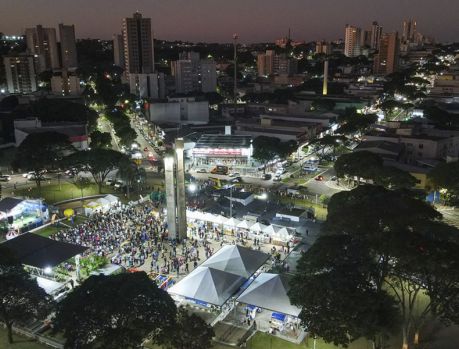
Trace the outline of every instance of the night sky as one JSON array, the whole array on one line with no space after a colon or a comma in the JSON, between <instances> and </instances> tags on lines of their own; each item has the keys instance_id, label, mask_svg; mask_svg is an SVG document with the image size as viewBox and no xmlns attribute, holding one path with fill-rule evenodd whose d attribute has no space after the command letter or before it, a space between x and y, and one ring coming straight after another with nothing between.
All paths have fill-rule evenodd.
<instances>
[{"instance_id":1,"label":"night sky","mask_svg":"<svg viewBox=\"0 0 459 349\"><path fill-rule=\"evenodd\" d=\"M108 39L113 33L121 30L121 19L138 10L145 16L152 18L156 38L171 40L177 39L194 41L229 42L233 32L238 32L243 42L253 42L270 41L286 35L290 26L295 40L337 39L343 37L344 25L347 23L367 27L376 19L388 31L400 30L402 20L407 17L415 17L418 22L418 30L426 35L433 36L442 41L459 41L459 0L286 0L116 0L0 0L0 31L9 34L23 33L24 28L38 24L46 26L56 26L60 22L76 25L76 33L78 38L90 37Z\"/></svg>"}]
</instances>

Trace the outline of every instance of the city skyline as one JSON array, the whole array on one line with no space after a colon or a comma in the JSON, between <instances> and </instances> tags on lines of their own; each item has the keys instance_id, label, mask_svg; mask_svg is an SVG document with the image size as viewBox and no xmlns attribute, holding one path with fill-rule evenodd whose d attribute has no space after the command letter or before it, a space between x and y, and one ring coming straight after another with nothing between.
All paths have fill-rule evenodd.
<instances>
[{"instance_id":1,"label":"city skyline","mask_svg":"<svg viewBox=\"0 0 459 349\"><path fill-rule=\"evenodd\" d=\"M267 42L286 35L289 27L292 31L292 38L299 41L330 40L344 38L344 26L348 24L370 29L372 21L377 20L386 32L401 31L403 19L414 18L418 21L418 31L425 35L434 37L439 41L452 41L459 36L459 28L455 23L455 15L459 10L459 3L449 0L439 0L434 3L429 0L419 0L414 7L412 1L404 0L400 1L388 0L368 5L368 1L358 0L349 0L345 1L329 0L319 4L308 1L290 0L282 3L272 0L259 1L251 0L246 1L200 0L191 2L182 0L158 1L136 0L116 3L106 0L91 2L84 0L76 2L65 0L56 3L50 0L45 0L32 4L24 0L4 0L0 6L0 13L8 13L2 20L1 32L11 35L24 33L25 28L41 24L45 27L57 27L62 22L75 25L77 38L92 38L111 39L114 33L118 33L123 18L137 11L141 12L144 17L152 18L152 28L157 39L212 42L231 42L232 32L238 32L242 42Z\"/></svg>"}]
</instances>

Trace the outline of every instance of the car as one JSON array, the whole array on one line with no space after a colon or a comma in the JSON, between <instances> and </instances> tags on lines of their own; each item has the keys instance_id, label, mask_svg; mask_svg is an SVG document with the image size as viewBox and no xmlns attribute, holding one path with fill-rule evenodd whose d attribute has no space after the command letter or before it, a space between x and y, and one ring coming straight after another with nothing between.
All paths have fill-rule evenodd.
<instances>
[{"instance_id":1,"label":"car","mask_svg":"<svg viewBox=\"0 0 459 349\"><path fill-rule=\"evenodd\" d=\"M240 183L242 182L242 178L239 176L234 178L230 181L233 183Z\"/></svg>"},{"instance_id":2,"label":"car","mask_svg":"<svg viewBox=\"0 0 459 349\"><path fill-rule=\"evenodd\" d=\"M276 175L273 179L273 181L277 182L281 181L281 176L280 175Z\"/></svg>"},{"instance_id":3,"label":"car","mask_svg":"<svg viewBox=\"0 0 459 349\"><path fill-rule=\"evenodd\" d=\"M11 177L8 175L0 175L0 181L5 182L7 182L11 180Z\"/></svg>"},{"instance_id":4,"label":"car","mask_svg":"<svg viewBox=\"0 0 459 349\"><path fill-rule=\"evenodd\" d=\"M324 179L325 178L321 175L318 176L314 178L316 179L314 180L319 181L323 181Z\"/></svg>"},{"instance_id":5,"label":"car","mask_svg":"<svg viewBox=\"0 0 459 349\"><path fill-rule=\"evenodd\" d=\"M277 176L279 176L285 173L287 171L283 168L279 168L279 170L278 168L275 174Z\"/></svg>"},{"instance_id":6,"label":"car","mask_svg":"<svg viewBox=\"0 0 459 349\"><path fill-rule=\"evenodd\" d=\"M236 172L232 173L231 173L227 176L232 177L236 177L240 176L240 173Z\"/></svg>"},{"instance_id":7,"label":"car","mask_svg":"<svg viewBox=\"0 0 459 349\"><path fill-rule=\"evenodd\" d=\"M331 179L331 181L337 181L337 176L332 176Z\"/></svg>"},{"instance_id":8,"label":"car","mask_svg":"<svg viewBox=\"0 0 459 349\"><path fill-rule=\"evenodd\" d=\"M199 169L195 172L200 173L207 173L207 170L205 169Z\"/></svg>"},{"instance_id":9,"label":"car","mask_svg":"<svg viewBox=\"0 0 459 349\"><path fill-rule=\"evenodd\" d=\"M116 180L115 184L114 185L115 188L118 189L119 189L125 186L124 182L121 180Z\"/></svg>"},{"instance_id":10,"label":"car","mask_svg":"<svg viewBox=\"0 0 459 349\"><path fill-rule=\"evenodd\" d=\"M270 180L272 177L272 175L270 174L264 174L263 179L266 180Z\"/></svg>"},{"instance_id":11,"label":"car","mask_svg":"<svg viewBox=\"0 0 459 349\"><path fill-rule=\"evenodd\" d=\"M148 147L145 147L144 150L144 152L148 152Z\"/></svg>"},{"instance_id":12,"label":"car","mask_svg":"<svg viewBox=\"0 0 459 349\"><path fill-rule=\"evenodd\" d=\"M107 186L111 186L115 185L115 180L113 179L107 179L105 183Z\"/></svg>"}]
</instances>

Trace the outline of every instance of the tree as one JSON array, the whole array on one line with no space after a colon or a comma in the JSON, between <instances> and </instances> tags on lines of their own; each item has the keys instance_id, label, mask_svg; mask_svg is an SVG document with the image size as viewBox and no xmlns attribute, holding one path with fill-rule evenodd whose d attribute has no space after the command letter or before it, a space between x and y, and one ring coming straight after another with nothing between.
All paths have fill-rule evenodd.
<instances>
[{"instance_id":1,"label":"tree","mask_svg":"<svg viewBox=\"0 0 459 349\"><path fill-rule=\"evenodd\" d=\"M106 148L110 147L112 139L110 133L108 132L103 132L96 130L90 134L91 143L90 144L91 148Z\"/></svg>"},{"instance_id":2,"label":"tree","mask_svg":"<svg viewBox=\"0 0 459 349\"><path fill-rule=\"evenodd\" d=\"M64 162L69 165L77 168L82 171L89 171L93 177L95 183L98 185L99 193L102 193L102 186L109 173L114 170L117 169L120 163L126 156L119 152L109 149L94 148L90 150L77 152L67 157Z\"/></svg>"},{"instance_id":3,"label":"tree","mask_svg":"<svg viewBox=\"0 0 459 349\"><path fill-rule=\"evenodd\" d=\"M129 125L126 126L117 128L116 127L115 131L117 135L120 139L120 144L129 147L134 143L137 138L137 134L135 130Z\"/></svg>"},{"instance_id":4,"label":"tree","mask_svg":"<svg viewBox=\"0 0 459 349\"><path fill-rule=\"evenodd\" d=\"M134 182L138 176L138 169L136 165L136 164L131 161L126 157L119 163L118 174L121 179L126 183L126 193L128 200L130 197L130 189L133 185Z\"/></svg>"},{"instance_id":5,"label":"tree","mask_svg":"<svg viewBox=\"0 0 459 349\"><path fill-rule=\"evenodd\" d=\"M49 297L44 290L38 286L36 279L31 278L29 274L24 270L22 266L9 249L0 246L0 320L6 325L7 331L8 343L13 343L12 328L14 322L27 321L33 318L38 319L43 319L51 309L52 303Z\"/></svg>"},{"instance_id":6,"label":"tree","mask_svg":"<svg viewBox=\"0 0 459 349\"><path fill-rule=\"evenodd\" d=\"M334 164L334 168L338 177L357 177L359 185L361 179L370 180L377 185L381 185L389 189L400 189L404 188L409 189L416 185L416 179L409 173L391 166L384 166L382 158L377 154L367 151L359 151L341 155Z\"/></svg>"},{"instance_id":7,"label":"tree","mask_svg":"<svg viewBox=\"0 0 459 349\"><path fill-rule=\"evenodd\" d=\"M365 132L378 120L377 115L373 114L358 114L355 108L347 108L344 115L340 116L338 120L342 125L337 129L336 134L350 134L359 133L361 134Z\"/></svg>"},{"instance_id":8,"label":"tree","mask_svg":"<svg viewBox=\"0 0 459 349\"><path fill-rule=\"evenodd\" d=\"M212 339L214 336L214 332L211 326L210 326L201 318L198 315L190 313L184 308L180 307L177 314L177 321L174 330L174 335L169 339L165 339L169 348L180 349L207 349L212 347Z\"/></svg>"},{"instance_id":9,"label":"tree","mask_svg":"<svg viewBox=\"0 0 459 349\"><path fill-rule=\"evenodd\" d=\"M73 182L73 183L81 192L81 198L83 198L84 194L84 189L85 189L91 186L91 182L88 178L80 176L76 176Z\"/></svg>"},{"instance_id":10,"label":"tree","mask_svg":"<svg viewBox=\"0 0 459 349\"><path fill-rule=\"evenodd\" d=\"M325 155L325 151L329 148L333 149L332 150L332 154L333 158L334 158L338 149L344 146L348 143L348 141L346 137L342 135L326 135L324 136L316 139L311 142L311 144L315 145L319 148L320 148L322 156L323 158Z\"/></svg>"},{"instance_id":11,"label":"tree","mask_svg":"<svg viewBox=\"0 0 459 349\"><path fill-rule=\"evenodd\" d=\"M174 302L167 292L157 287L155 283L143 272L136 272L108 276L102 275L92 276L85 281L71 293L58 305L54 322L54 330L63 332L66 339L65 348L137 348L148 335L152 333L154 338L170 337L177 335L173 332L176 314L176 308Z\"/></svg>"},{"instance_id":12,"label":"tree","mask_svg":"<svg viewBox=\"0 0 459 349\"><path fill-rule=\"evenodd\" d=\"M351 191L339 193L333 196L328 206L328 216L323 228L324 234L299 261L299 273L294 280L291 293L292 300L303 307L302 319L314 332L330 341L346 345L360 334L370 339L380 329L381 335L391 332L389 325L386 320L399 317L404 346L419 340L419 332L426 319L433 317L449 323L458 323L459 299L459 257L455 251L459 248L458 238L459 230L442 222L440 214L428 204L403 191L388 190L377 186L361 186ZM367 324L360 322L359 311L361 306L370 310L360 315L367 319ZM398 312L386 312L391 303L397 306ZM336 311L330 319L330 306L336 306ZM368 304L369 299L375 299L376 305ZM374 308L378 304L384 304L383 309ZM307 286L309 291L308 296L304 290ZM315 298L320 294L320 302Z\"/></svg>"},{"instance_id":13,"label":"tree","mask_svg":"<svg viewBox=\"0 0 459 349\"><path fill-rule=\"evenodd\" d=\"M291 154L295 150L296 146L296 142L292 141L286 142L281 142L280 139L274 137L260 136L253 139L253 158L260 162L264 164L264 174L266 170L266 165L277 157L284 158Z\"/></svg>"},{"instance_id":14,"label":"tree","mask_svg":"<svg viewBox=\"0 0 459 349\"><path fill-rule=\"evenodd\" d=\"M459 200L459 160L454 162L446 163L442 163L436 166L428 175L428 177L435 187L439 188L443 188L447 190L449 194L448 201L453 203Z\"/></svg>"},{"instance_id":15,"label":"tree","mask_svg":"<svg viewBox=\"0 0 459 349\"><path fill-rule=\"evenodd\" d=\"M19 146L17 149L13 162L13 168L25 171L31 171L35 174L33 178L40 193L41 191L41 183L44 178L43 173L47 170L56 169L58 163L63 157L67 153L74 150L67 136L63 134L55 132L30 133Z\"/></svg>"},{"instance_id":16,"label":"tree","mask_svg":"<svg viewBox=\"0 0 459 349\"><path fill-rule=\"evenodd\" d=\"M435 106L429 106L424 109L424 116L432 122L441 127L451 127L459 125L459 121L457 121L457 119L456 115L450 113Z\"/></svg>"},{"instance_id":17,"label":"tree","mask_svg":"<svg viewBox=\"0 0 459 349\"><path fill-rule=\"evenodd\" d=\"M319 110L332 111L335 107L336 103L333 100L324 98L320 98L314 100L311 105L312 109Z\"/></svg>"}]
</instances>

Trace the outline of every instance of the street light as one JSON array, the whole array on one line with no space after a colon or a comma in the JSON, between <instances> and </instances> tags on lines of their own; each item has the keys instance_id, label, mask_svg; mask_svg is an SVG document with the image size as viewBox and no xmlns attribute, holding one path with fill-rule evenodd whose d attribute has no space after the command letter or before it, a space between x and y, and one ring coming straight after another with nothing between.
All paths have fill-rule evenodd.
<instances>
[{"instance_id":1,"label":"street light","mask_svg":"<svg viewBox=\"0 0 459 349\"><path fill-rule=\"evenodd\" d=\"M190 183L188 187L189 191L192 193L196 192L197 188L196 184L192 183Z\"/></svg>"}]
</instances>

